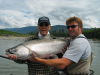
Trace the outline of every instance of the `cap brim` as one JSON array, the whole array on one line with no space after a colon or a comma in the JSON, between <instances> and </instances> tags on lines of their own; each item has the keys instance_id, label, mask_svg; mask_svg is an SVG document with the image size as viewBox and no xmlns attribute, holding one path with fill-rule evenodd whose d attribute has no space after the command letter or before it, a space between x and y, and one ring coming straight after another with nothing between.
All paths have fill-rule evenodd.
<instances>
[{"instance_id":1,"label":"cap brim","mask_svg":"<svg viewBox=\"0 0 100 75\"><path fill-rule=\"evenodd\" d=\"M42 23L48 23L46 24L50 25L50 23L46 21L41 21L43 22L39 22L38 25L40 25Z\"/></svg>"}]
</instances>

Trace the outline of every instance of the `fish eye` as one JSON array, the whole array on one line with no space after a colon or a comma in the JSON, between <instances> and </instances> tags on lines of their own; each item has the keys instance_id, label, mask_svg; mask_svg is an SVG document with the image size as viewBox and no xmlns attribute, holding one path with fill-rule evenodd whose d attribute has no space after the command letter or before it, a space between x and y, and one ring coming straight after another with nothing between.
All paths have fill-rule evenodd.
<instances>
[{"instance_id":1,"label":"fish eye","mask_svg":"<svg viewBox=\"0 0 100 75\"><path fill-rule=\"evenodd\" d=\"M10 52L14 53L18 50L15 49L10 49Z\"/></svg>"},{"instance_id":2,"label":"fish eye","mask_svg":"<svg viewBox=\"0 0 100 75\"><path fill-rule=\"evenodd\" d=\"M6 52L12 54L14 54L17 50L13 48L14 49L11 48L9 49L7 49Z\"/></svg>"}]
</instances>

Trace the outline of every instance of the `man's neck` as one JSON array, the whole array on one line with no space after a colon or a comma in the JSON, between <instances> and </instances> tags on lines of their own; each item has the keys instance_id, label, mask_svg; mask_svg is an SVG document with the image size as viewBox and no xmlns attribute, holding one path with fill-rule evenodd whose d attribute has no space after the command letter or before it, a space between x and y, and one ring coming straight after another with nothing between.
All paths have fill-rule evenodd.
<instances>
[{"instance_id":1,"label":"man's neck","mask_svg":"<svg viewBox=\"0 0 100 75\"><path fill-rule=\"evenodd\" d=\"M83 33L81 33L75 36L71 36L71 39L75 39L77 37L81 34Z\"/></svg>"},{"instance_id":2,"label":"man's neck","mask_svg":"<svg viewBox=\"0 0 100 75\"><path fill-rule=\"evenodd\" d=\"M40 39L41 38L44 37L50 34L49 32L46 34L45 35L40 33L40 31L38 35Z\"/></svg>"}]
</instances>

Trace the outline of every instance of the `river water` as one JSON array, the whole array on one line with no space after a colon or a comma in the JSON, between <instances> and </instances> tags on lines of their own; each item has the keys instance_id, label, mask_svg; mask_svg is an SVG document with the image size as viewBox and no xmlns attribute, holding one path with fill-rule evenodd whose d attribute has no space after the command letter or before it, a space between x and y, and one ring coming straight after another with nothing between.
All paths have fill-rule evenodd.
<instances>
[{"instance_id":1,"label":"river water","mask_svg":"<svg viewBox=\"0 0 100 75\"><path fill-rule=\"evenodd\" d=\"M5 58L0 58L0 75L28 75L27 69L27 65L25 64L18 64L10 60L4 59ZM91 44L92 50L94 54L94 58L91 68L94 70L95 74L93 75L99 75L100 73L100 56L99 58L100 54L100 40L89 40L90 44ZM0 55L4 55L5 54L5 50L19 44L23 42L24 42L25 39L21 38L7 38L9 39L0 38Z\"/></svg>"}]
</instances>

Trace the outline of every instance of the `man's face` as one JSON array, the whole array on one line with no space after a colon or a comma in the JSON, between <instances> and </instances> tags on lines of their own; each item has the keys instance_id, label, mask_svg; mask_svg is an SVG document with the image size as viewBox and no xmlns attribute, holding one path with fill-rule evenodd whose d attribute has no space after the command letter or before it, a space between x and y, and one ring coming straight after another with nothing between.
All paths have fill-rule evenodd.
<instances>
[{"instance_id":1,"label":"man's face","mask_svg":"<svg viewBox=\"0 0 100 75\"><path fill-rule=\"evenodd\" d=\"M82 33L81 29L78 24L78 23L74 21L75 22L71 22L68 26L67 24L67 27L70 37L74 38L78 36L78 35Z\"/></svg>"},{"instance_id":2,"label":"man's face","mask_svg":"<svg viewBox=\"0 0 100 75\"><path fill-rule=\"evenodd\" d=\"M51 26L46 23L41 23L38 27L41 34L42 35L47 35L49 31L51 28Z\"/></svg>"}]
</instances>

